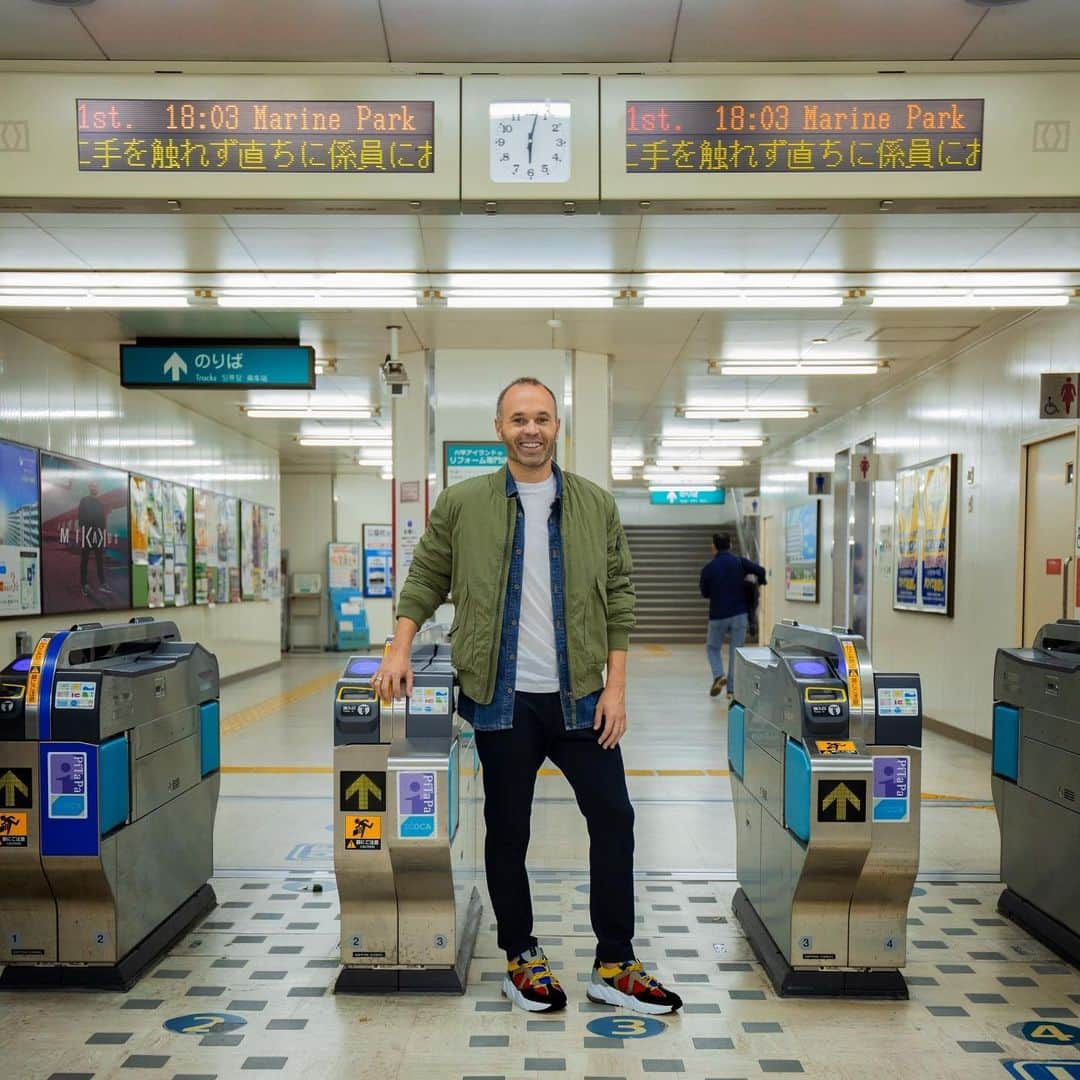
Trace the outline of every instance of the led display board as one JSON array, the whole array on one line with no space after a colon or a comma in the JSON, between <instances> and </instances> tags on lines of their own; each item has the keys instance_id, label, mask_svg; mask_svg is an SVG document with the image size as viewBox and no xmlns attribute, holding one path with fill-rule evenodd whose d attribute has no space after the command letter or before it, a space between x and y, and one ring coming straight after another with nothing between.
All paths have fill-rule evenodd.
<instances>
[{"instance_id":1,"label":"led display board","mask_svg":"<svg viewBox=\"0 0 1080 1080\"><path fill-rule=\"evenodd\" d=\"M632 100L625 103L625 171L629 173L830 173L845 172L908 173L981 171L983 156L983 99L906 98L881 100L790 99L776 100Z\"/></svg>"},{"instance_id":2,"label":"led display board","mask_svg":"<svg viewBox=\"0 0 1080 1080\"><path fill-rule=\"evenodd\" d=\"M313 175L363 173L433 173L435 168L435 102L431 100L336 100L136 99L78 98L76 104L79 170L100 172L289 173Z\"/></svg>"}]
</instances>

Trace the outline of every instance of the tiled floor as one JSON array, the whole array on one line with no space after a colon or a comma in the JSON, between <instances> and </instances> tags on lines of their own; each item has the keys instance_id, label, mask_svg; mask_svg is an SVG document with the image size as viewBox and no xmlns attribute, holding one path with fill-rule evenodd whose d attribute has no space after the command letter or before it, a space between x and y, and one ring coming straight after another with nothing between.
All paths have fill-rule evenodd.
<instances>
[{"instance_id":1,"label":"tiled floor","mask_svg":"<svg viewBox=\"0 0 1080 1080\"><path fill-rule=\"evenodd\" d=\"M997 837L985 754L931 735L924 754L925 789L934 796L923 803L923 873L910 906L909 1003L792 1002L776 999L731 914L734 852L725 752L726 710L706 695L705 663L696 650L635 650L631 666L631 730L623 746L637 812L639 953L687 1002L686 1010L648 1037L604 1038L586 1026L612 1010L587 1003L583 992L592 954L582 825L564 779L547 775L539 782L531 855L537 928L572 1000L565 1014L538 1017L511 1010L498 991L503 967L487 907L465 997L336 997L337 907L329 843L329 686L342 658L309 656L225 691L225 766L222 793L217 832L218 907L128 994L0 994L0 1080L88 1077L222 1078L255 1075L390 1080L563 1076L736 1078L799 1074L848 1080L1007 1077L1005 1060L1075 1060L1078 1070L1043 1073L1046 1080L1080 1076L1078 1047L1029 1043L1014 1032L1026 1021L1080 1025L1080 976L995 913ZM186 1033L165 1028L166 1020L189 1015Z\"/></svg>"}]
</instances>

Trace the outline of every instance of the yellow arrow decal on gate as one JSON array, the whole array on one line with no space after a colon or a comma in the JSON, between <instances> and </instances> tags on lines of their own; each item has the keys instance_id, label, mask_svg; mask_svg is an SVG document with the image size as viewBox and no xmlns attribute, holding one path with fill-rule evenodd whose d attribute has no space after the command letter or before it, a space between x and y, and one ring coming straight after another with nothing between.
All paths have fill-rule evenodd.
<instances>
[{"instance_id":1,"label":"yellow arrow decal on gate","mask_svg":"<svg viewBox=\"0 0 1080 1080\"><path fill-rule=\"evenodd\" d=\"M28 798L30 794L29 788L10 770L0 777L0 793L4 798L4 806L10 808L16 806L16 792Z\"/></svg>"},{"instance_id":2,"label":"yellow arrow decal on gate","mask_svg":"<svg viewBox=\"0 0 1080 1080\"><path fill-rule=\"evenodd\" d=\"M841 783L822 801L822 809L827 809L835 803L836 807L836 821L841 822L847 821L847 809L849 805L855 810L860 810L862 805L861 801L845 784Z\"/></svg>"},{"instance_id":3,"label":"yellow arrow decal on gate","mask_svg":"<svg viewBox=\"0 0 1080 1080\"><path fill-rule=\"evenodd\" d=\"M367 810L369 806L369 799L373 797L381 801L383 797L383 790L365 774L361 774L345 791L345 801L348 802L355 795L357 799L357 809L362 810Z\"/></svg>"}]
</instances>

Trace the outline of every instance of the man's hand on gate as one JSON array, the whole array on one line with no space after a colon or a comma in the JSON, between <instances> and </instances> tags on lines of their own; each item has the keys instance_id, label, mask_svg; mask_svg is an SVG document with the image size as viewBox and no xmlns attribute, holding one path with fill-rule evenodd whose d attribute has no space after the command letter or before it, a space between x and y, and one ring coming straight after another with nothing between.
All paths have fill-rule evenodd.
<instances>
[{"instance_id":1,"label":"man's hand on gate","mask_svg":"<svg viewBox=\"0 0 1080 1080\"><path fill-rule=\"evenodd\" d=\"M623 688L613 686L609 683L599 698L594 716L594 730L600 730L599 745L605 749L612 749L617 745L625 733L627 724L625 701L625 692Z\"/></svg>"},{"instance_id":2,"label":"man's hand on gate","mask_svg":"<svg viewBox=\"0 0 1080 1080\"><path fill-rule=\"evenodd\" d=\"M411 696L413 685L413 674L411 666L411 652L409 648L402 649L391 646L384 656L379 668L372 680L373 688L384 701Z\"/></svg>"}]
</instances>

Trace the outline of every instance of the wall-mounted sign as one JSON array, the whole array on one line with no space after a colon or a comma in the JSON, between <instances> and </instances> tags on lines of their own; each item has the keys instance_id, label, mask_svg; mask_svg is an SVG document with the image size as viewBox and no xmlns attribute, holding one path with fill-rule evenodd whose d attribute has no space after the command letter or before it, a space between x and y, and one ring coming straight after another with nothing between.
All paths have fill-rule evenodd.
<instances>
[{"instance_id":1,"label":"wall-mounted sign","mask_svg":"<svg viewBox=\"0 0 1080 1080\"><path fill-rule=\"evenodd\" d=\"M120 345L121 385L126 388L227 389L248 386L263 389L311 389L315 387L315 352L311 346L240 343L203 343L178 342L152 345Z\"/></svg>"},{"instance_id":2,"label":"wall-mounted sign","mask_svg":"<svg viewBox=\"0 0 1080 1080\"><path fill-rule=\"evenodd\" d=\"M363 567L363 588L364 596L370 598L390 598L393 594L393 525L373 524L363 524L362 529Z\"/></svg>"},{"instance_id":3,"label":"wall-mounted sign","mask_svg":"<svg viewBox=\"0 0 1080 1080\"><path fill-rule=\"evenodd\" d=\"M982 165L983 99L911 99L879 100L754 100L626 101L625 168L627 172L776 173L979 171Z\"/></svg>"},{"instance_id":4,"label":"wall-mounted sign","mask_svg":"<svg viewBox=\"0 0 1080 1080\"><path fill-rule=\"evenodd\" d=\"M40 518L38 453L32 448L0 440L0 617L37 614L41 611L40 592Z\"/></svg>"},{"instance_id":5,"label":"wall-mounted sign","mask_svg":"<svg viewBox=\"0 0 1080 1080\"><path fill-rule=\"evenodd\" d=\"M831 496L832 490L833 472L816 471L808 474L808 495Z\"/></svg>"},{"instance_id":6,"label":"wall-mounted sign","mask_svg":"<svg viewBox=\"0 0 1080 1080\"><path fill-rule=\"evenodd\" d=\"M1069 372L1065 373L1043 373L1040 378L1040 419L1056 419L1075 420L1078 414L1077 396L1080 385L1080 373Z\"/></svg>"},{"instance_id":7,"label":"wall-mounted sign","mask_svg":"<svg viewBox=\"0 0 1080 1080\"><path fill-rule=\"evenodd\" d=\"M657 505L679 506L686 505L724 505L726 498L726 489L722 488L696 491L688 490L656 490L650 492L650 504Z\"/></svg>"},{"instance_id":8,"label":"wall-mounted sign","mask_svg":"<svg viewBox=\"0 0 1080 1080\"><path fill-rule=\"evenodd\" d=\"M352 101L197 99L77 99L78 170L118 172L246 172L315 174L380 172L433 173L435 151L434 102L421 100L356 100Z\"/></svg>"},{"instance_id":9,"label":"wall-mounted sign","mask_svg":"<svg viewBox=\"0 0 1080 1080\"><path fill-rule=\"evenodd\" d=\"M493 472L500 468L506 463L507 457L506 447L502 442L447 442L443 444L444 462L444 487L452 486L460 481Z\"/></svg>"}]
</instances>

